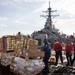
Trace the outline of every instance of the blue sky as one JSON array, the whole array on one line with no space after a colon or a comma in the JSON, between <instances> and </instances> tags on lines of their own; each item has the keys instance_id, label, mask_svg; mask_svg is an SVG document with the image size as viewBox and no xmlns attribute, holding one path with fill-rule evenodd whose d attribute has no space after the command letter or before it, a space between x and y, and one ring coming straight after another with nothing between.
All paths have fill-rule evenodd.
<instances>
[{"instance_id":1,"label":"blue sky","mask_svg":"<svg viewBox=\"0 0 75 75\"><path fill-rule=\"evenodd\" d=\"M40 15L44 15L46 13L41 12L47 10L48 6L48 2L49 0L5 0L0 0L0 37L4 35L9 35L18 34L16 33L20 31L21 33L27 35L25 34L30 34L34 32L35 31L42 30L40 29L44 28L45 23L46 19L42 17L40 17ZM64 33L68 35L75 33L75 9L74 11L75 7L75 0L51 0L49 1L51 1L51 6L53 10L57 10L57 13L54 14L59 14L59 16L54 19L53 20L53 24L55 24L55 27L59 29L59 31Z\"/></svg>"}]
</instances>

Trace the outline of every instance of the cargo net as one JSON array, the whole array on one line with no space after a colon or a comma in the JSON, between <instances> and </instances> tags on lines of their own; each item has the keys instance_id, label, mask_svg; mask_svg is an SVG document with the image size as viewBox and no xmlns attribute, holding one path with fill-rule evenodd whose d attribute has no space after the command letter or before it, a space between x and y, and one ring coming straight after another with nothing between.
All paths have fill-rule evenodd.
<instances>
[{"instance_id":1,"label":"cargo net","mask_svg":"<svg viewBox=\"0 0 75 75\"><path fill-rule=\"evenodd\" d=\"M75 75L75 67L73 67L67 66L69 67L63 66L57 66L51 65L49 71L50 69L50 73L47 73L43 70L39 73L36 75Z\"/></svg>"}]
</instances>

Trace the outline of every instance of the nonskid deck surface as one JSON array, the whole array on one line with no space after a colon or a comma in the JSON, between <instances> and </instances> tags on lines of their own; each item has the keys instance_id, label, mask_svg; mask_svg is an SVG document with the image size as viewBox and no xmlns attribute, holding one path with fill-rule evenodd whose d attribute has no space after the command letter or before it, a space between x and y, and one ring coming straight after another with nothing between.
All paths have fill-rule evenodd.
<instances>
[{"instance_id":1,"label":"nonskid deck surface","mask_svg":"<svg viewBox=\"0 0 75 75\"><path fill-rule=\"evenodd\" d=\"M54 66L56 65L50 65L49 69L50 73L48 73L44 70L43 70L39 73L35 75L75 75L75 66L66 66L60 65ZM9 67L10 66L6 67L6 69L3 69L2 65L1 67L0 65L0 75L14 75L14 73L10 72Z\"/></svg>"},{"instance_id":2,"label":"nonskid deck surface","mask_svg":"<svg viewBox=\"0 0 75 75\"><path fill-rule=\"evenodd\" d=\"M71 66L64 66L60 65L60 66L51 65L49 71L50 69L50 73L48 73L43 70L38 74L36 75L75 75L75 67Z\"/></svg>"}]
</instances>

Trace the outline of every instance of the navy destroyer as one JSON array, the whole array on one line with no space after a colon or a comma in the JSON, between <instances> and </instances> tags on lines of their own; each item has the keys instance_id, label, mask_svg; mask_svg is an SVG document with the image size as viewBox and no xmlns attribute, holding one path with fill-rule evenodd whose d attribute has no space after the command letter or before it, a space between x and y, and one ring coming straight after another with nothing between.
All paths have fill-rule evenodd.
<instances>
[{"instance_id":1,"label":"navy destroyer","mask_svg":"<svg viewBox=\"0 0 75 75\"><path fill-rule=\"evenodd\" d=\"M50 0L49 2L49 6L47 10L48 11L43 11L47 13L47 15L41 15L41 16L46 18L46 22L45 23L44 28L39 31L32 32L34 33L32 34L34 39L38 40L39 46L39 47L43 45L43 41L45 38L49 38L47 39L52 43L53 43L55 39L59 39L60 40L65 37L65 34L61 35L60 34L59 29L56 29L54 24L53 26L53 22L52 19L56 17L57 16L59 15L52 15L52 13L58 11L56 10L52 10L52 8L50 6Z\"/></svg>"}]
</instances>

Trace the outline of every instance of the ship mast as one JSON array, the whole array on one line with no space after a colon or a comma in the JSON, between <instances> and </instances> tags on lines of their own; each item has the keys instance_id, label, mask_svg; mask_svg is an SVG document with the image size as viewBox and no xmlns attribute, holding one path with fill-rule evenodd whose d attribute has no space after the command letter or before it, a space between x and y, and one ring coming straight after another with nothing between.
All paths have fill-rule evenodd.
<instances>
[{"instance_id":1,"label":"ship mast","mask_svg":"<svg viewBox=\"0 0 75 75\"><path fill-rule=\"evenodd\" d=\"M50 21L50 25L52 25L51 13L50 2L49 0L49 4L48 13L49 13L48 17Z\"/></svg>"},{"instance_id":2,"label":"ship mast","mask_svg":"<svg viewBox=\"0 0 75 75\"><path fill-rule=\"evenodd\" d=\"M47 11L42 11L47 13L47 15L40 15L43 17L47 18L47 20L45 24L45 28L51 31L52 31L52 19L57 16L59 15L52 15L52 13L58 11L56 10L52 10L50 6L50 0L49 2L49 9L48 7Z\"/></svg>"}]
</instances>

